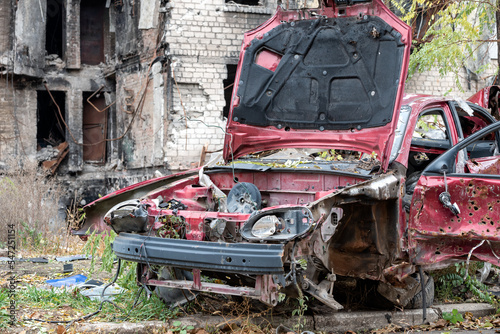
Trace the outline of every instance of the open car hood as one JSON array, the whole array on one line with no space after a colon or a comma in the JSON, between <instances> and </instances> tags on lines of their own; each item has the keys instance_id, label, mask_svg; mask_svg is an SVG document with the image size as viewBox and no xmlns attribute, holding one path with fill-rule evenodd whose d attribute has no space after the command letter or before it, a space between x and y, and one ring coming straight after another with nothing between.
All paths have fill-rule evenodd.
<instances>
[{"instance_id":1,"label":"open car hood","mask_svg":"<svg viewBox=\"0 0 500 334\"><path fill-rule=\"evenodd\" d=\"M224 159L228 161L249 153L280 148L330 148L354 150L376 155L382 162L382 167L386 170L397 123L407 70L411 39L411 29L399 19L379 0L371 2L356 2L352 5L329 3L321 8L289 11L279 8L274 16L264 24L245 34L240 54L225 138Z\"/></svg>"}]
</instances>

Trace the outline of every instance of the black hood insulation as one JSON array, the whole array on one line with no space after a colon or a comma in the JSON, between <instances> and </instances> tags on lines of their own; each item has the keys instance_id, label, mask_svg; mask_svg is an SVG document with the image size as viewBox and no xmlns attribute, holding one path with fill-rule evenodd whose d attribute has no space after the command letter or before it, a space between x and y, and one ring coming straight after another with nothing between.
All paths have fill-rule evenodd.
<instances>
[{"instance_id":1,"label":"black hood insulation","mask_svg":"<svg viewBox=\"0 0 500 334\"><path fill-rule=\"evenodd\" d=\"M273 126L280 128L332 130L358 129L382 126L390 122L393 116L403 59L405 45L401 40L401 35L377 16L355 17L325 18L284 23L267 33L260 39L254 39L245 52L237 94L240 98L239 105L233 109L232 120L244 124L259 126ZM259 65L258 59L261 54L276 61L274 67Z\"/></svg>"}]
</instances>

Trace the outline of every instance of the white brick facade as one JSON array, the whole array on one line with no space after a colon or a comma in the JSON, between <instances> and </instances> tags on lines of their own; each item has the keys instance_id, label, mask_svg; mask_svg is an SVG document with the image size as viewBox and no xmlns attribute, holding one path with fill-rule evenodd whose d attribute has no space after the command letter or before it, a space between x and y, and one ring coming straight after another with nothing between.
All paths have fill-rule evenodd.
<instances>
[{"instance_id":1,"label":"white brick facade","mask_svg":"<svg viewBox=\"0 0 500 334\"><path fill-rule=\"evenodd\" d=\"M190 1L171 1L169 20L165 28L164 41L168 43L172 61L171 68L173 84L171 93L172 105L169 116L168 137L166 152L166 161L172 170L180 170L193 167L197 165L202 148L207 142L209 151L222 149L224 136L225 122L222 112L225 105L223 81L227 76L226 64L237 64L243 33L266 21L275 12L276 0L268 0L264 6L225 5L224 0Z\"/></svg>"},{"instance_id":2,"label":"white brick facade","mask_svg":"<svg viewBox=\"0 0 500 334\"><path fill-rule=\"evenodd\" d=\"M421 73L416 73L406 82L405 89L406 93L415 93L439 96L459 97L465 100L486 86L491 84L492 79L495 74L496 66L489 66L488 70L481 74L479 77L474 74L470 75L468 80L467 72L464 69L460 70L458 79L463 91L459 90L454 73L449 73L445 76L441 76L437 68L432 70Z\"/></svg>"}]
</instances>

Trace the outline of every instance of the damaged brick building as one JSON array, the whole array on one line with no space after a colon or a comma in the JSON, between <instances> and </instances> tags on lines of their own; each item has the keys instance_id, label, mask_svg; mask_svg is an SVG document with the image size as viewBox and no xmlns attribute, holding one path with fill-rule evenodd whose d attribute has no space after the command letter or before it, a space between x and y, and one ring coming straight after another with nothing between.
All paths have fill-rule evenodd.
<instances>
[{"instance_id":1,"label":"damaged brick building","mask_svg":"<svg viewBox=\"0 0 500 334\"><path fill-rule=\"evenodd\" d=\"M222 149L224 129L243 33L266 21L275 11L277 0L111 0L0 0L0 168L9 157L36 159L59 178L68 190L67 198L81 197L85 203L115 189L153 177L155 171L166 174L198 166L202 150L214 152ZM426 93L441 93L454 84L450 78L446 88L437 81L431 85L426 81L418 79L408 84L409 91L417 92L426 87ZM300 7L305 4L297 2L293 5Z\"/></svg>"},{"instance_id":2,"label":"damaged brick building","mask_svg":"<svg viewBox=\"0 0 500 334\"><path fill-rule=\"evenodd\" d=\"M232 1L216 0L200 2L191 1L129 0L40 0L32 1L0 0L0 165L10 157L36 159L55 174L68 188L68 198L73 198L75 192L87 202L114 189L152 177L156 170L164 174L197 166L203 147L212 152L222 148L224 117L228 105L243 32L267 20L275 10L276 1L266 0L264 4L255 0Z\"/></svg>"}]
</instances>

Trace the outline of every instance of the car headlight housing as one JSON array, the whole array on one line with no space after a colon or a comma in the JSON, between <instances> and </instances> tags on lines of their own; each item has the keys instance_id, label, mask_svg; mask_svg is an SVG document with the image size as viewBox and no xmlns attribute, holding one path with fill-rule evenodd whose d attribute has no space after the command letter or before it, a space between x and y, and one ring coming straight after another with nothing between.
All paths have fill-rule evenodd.
<instances>
[{"instance_id":1,"label":"car headlight housing","mask_svg":"<svg viewBox=\"0 0 500 334\"><path fill-rule=\"evenodd\" d=\"M259 212L250 217L248 221L244 225L241 230L242 237L250 241L276 241L281 242L288 241L306 234L314 225L312 214L309 209L302 207L287 207L283 208L273 209Z\"/></svg>"},{"instance_id":2,"label":"car headlight housing","mask_svg":"<svg viewBox=\"0 0 500 334\"><path fill-rule=\"evenodd\" d=\"M251 234L256 237L260 239L267 238L275 233L277 229L277 225L279 224L279 219L274 215L268 215L261 218L252 226L251 230Z\"/></svg>"}]
</instances>

